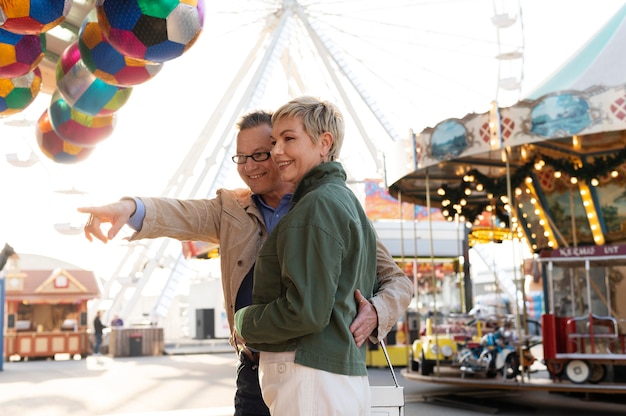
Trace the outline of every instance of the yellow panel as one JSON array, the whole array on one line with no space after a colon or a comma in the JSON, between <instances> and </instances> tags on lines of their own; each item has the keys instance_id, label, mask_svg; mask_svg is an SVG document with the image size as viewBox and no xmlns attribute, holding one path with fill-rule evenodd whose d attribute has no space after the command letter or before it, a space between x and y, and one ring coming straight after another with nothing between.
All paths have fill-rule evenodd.
<instances>
[{"instance_id":1,"label":"yellow panel","mask_svg":"<svg viewBox=\"0 0 626 416\"><path fill-rule=\"evenodd\" d=\"M55 353L62 352L66 352L65 349L65 336L55 336L51 338L51 352Z\"/></svg>"},{"instance_id":2,"label":"yellow panel","mask_svg":"<svg viewBox=\"0 0 626 416\"><path fill-rule=\"evenodd\" d=\"M78 336L69 336L68 339L68 352L70 352L79 351L80 341L80 337Z\"/></svg>"},{"instance_id":3,"label":"yellow panel","mask_svg":"<svg viewBox=\"0 0 626 416\"><path fill-rule=\"evenodd\" d=\"M409 346L404 345L396 346L391 346L386 346L392 366L407 366L409 350ZM381 348L374 350L368 350L366 354L366 365L370 367L384 367L388 366L384 353Z\"/></svg>"},{"instance_id":4,"label":"yellow panel","mask_svg":"<svg viewBox=\"0 0 626 416\"><path fill-rule=\"evenodd\" d=\"M49 349L48 348L49 342L48 344L48 339L45 337L37 337L35 340L35 351L33 352L42 352L47 353Z\"/></svg>"},{"instance_id":5,"label":"yellow panel","mask_svg":"<svg viewBox=\"0 0 626 416\"><path fill-rule=\"evenodd\" d=\"M19 353L28 353L32 352L32 346L33 348L32 342L32 338L28 337L28 338L24 337L20 337L18 338L19 342L19 347L18 349Z\"/></svg>"}]
</instances>

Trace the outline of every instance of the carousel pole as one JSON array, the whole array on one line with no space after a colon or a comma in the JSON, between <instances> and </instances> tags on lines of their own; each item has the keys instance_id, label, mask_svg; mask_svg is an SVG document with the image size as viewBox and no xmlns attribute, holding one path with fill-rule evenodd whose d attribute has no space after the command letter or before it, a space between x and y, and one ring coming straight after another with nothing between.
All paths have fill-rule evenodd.
<instances>
[{"instance_id":1,"label":"carousel pole","mask_svg":"<svg viewBox=\"0 0 626 416\"><path fill-rule=\"evenodd\" d=\"M437 297L437 282L435 270L434 250L433 241L433 232L432 215L430 215L431 210L430 189L430 184L429 171L426 169L425 190L427 206L427 210L429 213L429 243L431 267L431 278L433 289L433 315L436 323L438 318ZM440 376L440 366L439 353L436 356L436 362L437 376ZM434 330L435 345L439 345L438 332L440 331Z\"/></svg>"},{"instance_id":2,"label":"carousel pole","mask_svg":"<svg viewBox=\"0 0 626 416\"><path fill-rule=\"evenodd\" d=\"M403 265L406 264L405 249L405 243L403 225L403 210L402 195L403 194L399 193L398 198L399 209L400 221L400 238L401 262ZM402 329L404 333L404 341L408 346L409 342L409 335L407 329L409 324L408 317L408 311L405 310L404 315L404 326ZM396 334L396 343L398 343L399 334Z\"/></svg>"},{"instance_id":3,"label":"carousel pole","mask_svg":"<svg viewBox=\"0 0 626 416\"><path fill-rule=\"evenodd\" d=\"M575 211L574 209L575 205L572 188L569 189L570 211L571 228L572 236L572 243L573 247L577 247L577 235L576 231L577 229L576 224Z\"/></svg>"},{"instance_id":4,"label":"carousel pole","mask_svg":"<svg viewBox=\"0 0 626 416\"><path fill-rule=\"evenodd\" d=\"M414 294L416 302L416 308L418 311L418 323L420 318L419 314L419 310L418 303L420 298L418 289L419 291L418 279L419 275L418 270L419 265L418 258L418 250L417 246L418 242L417 233L417 223L416 225L417 216L415 205L413 210L414 220L414 262L413 269L414 277L413 281L414 289ZM418 165L417 150L417 139L416 135L413 130L410 130L410 134L412 143L413 169L417 170ZM430 218L430 208L428 208L429 220ZM419 335L419 327L418 329L418 337Z\"/></svg>"},{"instance_id":5,"label":"carousel pole","mask_svg":"<svg viewBox=\"0 0 626 416\"><path fill-rule=\"evenodd\" d=\"M420 338L421 315L420 311L419 274L418 245L417 222L417 205L413 205L413 248L412 271L413 294L415 301L415 309L417 313L416 334L416 338ZM416 145L416 135L411 128L409 133L411 138L412 145L413 169L416 170L418 165L417 160ZM412 348L413 341L411 338L411 322L409 321L410 317L407 310L405 320L408 331L407 343L408 347L407 353L410 359L410 351ZM402 193L401 190L398 194L399 203L402 205ZM403 224L403 217L401 209L401 220ZM411 371L410 365L406 368Z\"/></svg>"},{"instance_id":6,"label":"carousel pole","mask_svg":"<svg viewBox=\"0 0 626 416\"><path fill-rule=\"evenodd\" d=\"M419 253L418 246L418 242L419 238L417 228L418 216L417 205L413 205L413 249L414 247L413 256L413 280L415 303L415 308L418 313L417 317L416 338L419 338L419 321L420 323L418 300L419 302L418 291L418 276L419 264L418 257ZM411 327L409 324L409 341L408 345L412 346L413 341L410 336L411 332ZM409 316L407 316L407 321L408 323Z\"/></svg>"},{"instance_id":7,"label":"carousel pole","mask_svg":"<svg viewBox=\"0 0 626 416\"><path fill-rule=\"evenodd\" d=\"M4 326L5 318L4 320L5 312L5 272L0 269L0 371L3 371L4 355Z\"/></svg>"},{"instance_id":8,"label":"carousel pole","mask_svg":"<svg viewBox=\"0 0 626 416\"><path fill-rule=\"evenodd\" d=\"M460 313L466 314L469 310L467 307L467 303L465 289L465 283L464 279L463 270L465 263L463 244L467 240L465 237L466 233L464 232L461 238L461 226L460 222L457 222L457 240L458 244L457 249L457 254L456 281L459 285L459 301ZM466 226L462 228L467 229Z\"/></svg>"},{"instance_id":9,"label":"carousel pole","mask_svg":"<svg viewBox=\"0 0 626 416\"><path fill-rule=\"evenodd\" d=\"M490 142L490 146L492 150L501 152L501 158L503 162L508 162L507 156L503 149L501 129L501 116L496 94L496 99L492 101L489 114ZM492 235L491 243L493 252L491 257L492 259L491 269L493 274L495 290L494 296L496 301L500 299L500 281L497 274L496 259L497 261L495 234L497 226L497 200L500 195L494 195L490 202L492 205L492 214L490 220L490 224ZM501 314L500 302L497 302L496 311L498 315L498 321L500 321L500 312ZM509 170L507 164L506 172L508 177Z\"/></svg>"},{"instance_id":10,"label":"carousel pole","mask_svg":"<svg viewBox=\"0 0 626 416\"><path fill-rule=\"evenodd\" d=\"M513 267L513 277L515 284L515 321L517 337L518 340L517 351L519 359L517 365L522 367L522 375L520 378L522 383L524 382L525 366L523 365L524 359L524 353L522 341L522 325L519 307L520 302L519 297L519 267ZM509 212L509 232L511 236L511 242L513 242L513 223L512 219L513 213L513 198L511 186L510 168L510 164L508 152L506 148L503 148L503 155L506 159L506 175L507 193ZM525 305L522 312L524 315L524 320L527 320ZM512 247L514 260L517 257L515 248ZM525 299L521 301L525 303Z\"/></svg>"},{"instance_id":11,"label":"carousel pole","mask_svg":"<svg viewBox=\"0 0 626 416\"><path fill-rule=\"evenodd\" d=\"M513 216L514 212L513 208L514 204L511 182L510 160L508 148L503 144L500 120L500 112L497 104L494 100L492 111L497 115L497 133L502 157L505 164L506 179L507 201L505 205L505 211L507 211L509 216L508 229L512 244L513 242ZM515 290L514 296L515 308L515 321L518 344L518 354L519 360L518 365L522 366L522 373L521 382L524 383L524 368L523 363L524 357L523 346L521 341L522 337L522 324L519 307L520 302L519 295L520 291L519 286L520 281L519 276L520 269L517 267L513 267L513 278ZM512 251L514 262L517 257L517 252L513 246ZM524 315L524 321L527 320L527 312L525 306L522 311ZM525 303L525 299L521 301Z\"/></svg>"}]
</instances>

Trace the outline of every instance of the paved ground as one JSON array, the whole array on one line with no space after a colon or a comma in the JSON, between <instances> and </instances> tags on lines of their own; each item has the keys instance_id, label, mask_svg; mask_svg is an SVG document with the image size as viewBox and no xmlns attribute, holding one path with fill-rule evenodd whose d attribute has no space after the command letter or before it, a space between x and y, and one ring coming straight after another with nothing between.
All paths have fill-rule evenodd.
<instances>
[{"instance_id":1,"label":"paved ground","mask_svg":"<svg viewBox=\"0 0 626 416\"><path fill-rule=\"evenodd\" d=\"M187 348L187 354L129 358L90 357L80 360L13 362L4 363L4 371L0 372L0 416L201 416L220 416L233 415L232 400L234 389L235 357L232 352L220 352L191 354ZM463 416L488 414L511 415L611 415L626 414L626 403L614 403L595 397L572 396L542 392L494 391L474 388L462 388L405 379L400 368L396 370L398 381L404 386L406 415L434 416L450 415ZM385 385L392 382L387 368L371 368L370 373L371 384Z\"/></svg>"}]
</instances>

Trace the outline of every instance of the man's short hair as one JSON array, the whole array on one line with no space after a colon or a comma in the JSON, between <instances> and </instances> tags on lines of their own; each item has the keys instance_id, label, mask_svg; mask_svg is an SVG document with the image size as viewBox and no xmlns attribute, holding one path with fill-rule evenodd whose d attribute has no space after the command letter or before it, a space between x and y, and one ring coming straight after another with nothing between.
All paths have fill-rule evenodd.
<instances>
[{"instance_id":1,"label":"man's short hair","mask_svg":"<svg viewBox=\"0 0 626 416\"><path fill-rule=\"evenodd\" d=\"M262 110L256 110L242 116L238 122L237 122L236 126L239 131L253 128L264 124L272 126L272 113Z\"/></svg>"}]
</instances>

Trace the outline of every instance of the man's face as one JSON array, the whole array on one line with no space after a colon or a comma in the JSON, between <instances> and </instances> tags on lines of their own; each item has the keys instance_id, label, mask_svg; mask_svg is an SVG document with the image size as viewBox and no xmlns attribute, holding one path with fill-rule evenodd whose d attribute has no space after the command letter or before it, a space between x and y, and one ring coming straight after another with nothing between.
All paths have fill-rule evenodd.
<instances>
[{"instance_id":1,"label":"man's face","mask_svg":"<svg viewBox=\"0 0 626 416\"><path fill-rule=\"evenodd\" d=\"M238 164L237 169L240 176L253 193L263 195L274 191L280 186L281 182L278 169L272 158L259 162L254 161L250 156L244 164ZM262 152L270 152L272 148L271 137L272 127L266 124L263 124L256 127L240 131L237 136L237 148L236 153L242 155L249 155Z\"/></svg>"}]
</instances>

